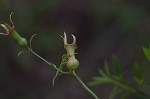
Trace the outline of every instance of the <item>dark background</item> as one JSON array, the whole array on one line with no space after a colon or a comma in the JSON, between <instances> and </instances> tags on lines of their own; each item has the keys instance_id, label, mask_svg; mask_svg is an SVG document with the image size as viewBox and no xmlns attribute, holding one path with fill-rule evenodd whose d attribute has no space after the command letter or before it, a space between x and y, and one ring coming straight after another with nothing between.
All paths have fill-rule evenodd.
<instances>
[{"instance_id":1,"label":"dark background","mask_svg":"<svg viewBox=\"0 0 150 99\"><path fill-rule=\"evenodd\" d=\"M138 61L138 63L142 66L142 70L145 77L146 81L149 81L149 75L150 63L146 59L142 51L141 47L143 46L148 47L150 42L150 12L149 14L150 6L150 0L0 0L0 23L9 23L9 16L11 12L14 12L13 16L13 20L15 24L18 33L29 40L34 33L38 34L35 38L33 42L33 48L36 52L49 61L52 62L58 66L61 60L61 56L65 53L61 36L65 30L70 40L69 42L72 42L72 38L69 34L74 34L77 38L77 43L78 47L76 56L80 62L80 67L78 73L85 83L90 82L93 76L98 76L98 68L103 68L103 64L104 60L108 60L113 73L113 68L111 64L111 59L113 52L118 57L121 65L122 72L127 80L131 83L135 83L132 81L134 73L133 68L134 62ZM56 71L51 68L45 63L32 55L28 54L23 55L18 58L17 55L21 49L11 38L1 35L0 38L0 99L94 99L89 93L84 90L74 78L64 75L60 77L56 80L55 87L52 86L52 79ZM111 91L112 86L102 85L90 87L101 99L107 99ZM0 28L0 32L4 32L3 28Z\"/></svg>"}]
</instances>

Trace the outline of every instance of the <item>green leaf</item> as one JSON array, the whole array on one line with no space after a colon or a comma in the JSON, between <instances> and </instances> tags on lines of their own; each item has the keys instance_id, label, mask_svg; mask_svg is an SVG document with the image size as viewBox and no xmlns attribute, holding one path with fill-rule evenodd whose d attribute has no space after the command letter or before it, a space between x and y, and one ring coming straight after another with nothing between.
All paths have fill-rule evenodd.
<instances>
[{"instance_id":1,"label":"green leaf","mask_svg":"<svg viewBox=\"0 0 150 99\"><path fill-rule=\"evenodd\" d=\"M26 51L21 51L19 52L18 53L18 57L21 57L19 56L28 52Z\"/></svg>"},{"instance_id":2,"label":"green leaf","mask_svg":"<svg viewBox=\"0 0 150 99\"><path fill-rule=\"evenodd\" d=\"M103 70L99 69L98 71L100 75L104 77L105 75L106 77L106 75Z\"/></svg>"},{"instance_id":3,"label":"green leaf","mask_svg":"<svg viewBox=\"0 0 150 99\"><path fill-rule=\"evenodd\" d=\"M144 53L148 60L150 61L150 49L143 47L142 48Z\"/></svg>"},{"instance_id":4,"label":"green leaf","mask_svg":"<svg viewBox=\"0 0 150 99\"><path fill-rule=\"evenodd\" d=\"M54 87L55 83L55 81L57 77L58 77L63 73L61 73L58 71L57 71L52 81Z\"/></svg>"},{"instance_id":5,"label":"green leaf","mask_svg":"<svg viewBox=\"0 0 150 99\"><path fill-rule=\"evenodd\" d=\"M112 56L112 61L115 68L116 74L120 79L122 79L122 75L119 62L118 59L114 53Z\"/></svg>"},{"instance_id":6,"label":"green leaf","mask_svg":"<svg viewBox=\"0 0 150 99\"><path fill-rule=\"evenodd\" d=\"M114 99L115 95L116 97L118 93L122 91L119 86L115 86L112 91L109 97L109 99Z\"/></svg>"},{"instance_id":7,"label":"green leaf","mask_svg":"<svg viewBox=\"0 0 150 99\"><path fill-rule=\"evenodd\" d=\"M135 74L136 78L135 76L135 81L140 84L143 84L144 80L144 77L143 77L141 69L138 63L136 61L135 66Z\"/></svg>"},{"instance_id":8,"label":"green leaf","mask_svg":"<svg viewBox=\"0 0 150 99\"><path fill-rule=\"evenodd\" d=\"M140 79L136 77L134 77L134 80L142 87L144 84L144 79Z\"/></svg>"},{"instance_id":9,"label":"green leaf","mask_svg":"<svg viewBox=\"0 0 150 99\"><path fill-rule=\"evenodd\" d=\"M108 63L107 61L104 61L104 66L106 74L109 76L111 75L110 72L109 68Z\"/></svg>"},{"instance_id":10,"label":"green leaf","mask_svg":"<svg viewBox=\"0 0 150 99\"><path fill-rule=\"evenodd\" d=\"M139 89L143 89L144 88L146 84L145 85L144 77L143 77L141 69L138 63L135 63L135 75L134 80L138 83L139 87Z\"/></svg>"},{"instance_id":11,"label":"green leaf","mask_svg":"<svg viewBox=\"0 0 150 99\"><path fill-rule=\"evenodd\" d=\"M93 86L93 85L106 84L111 84L113 81L110 77L106 76L104 77L93 77L93 81L88 84L88 85Z\"/></svg>"},{"instance_id":12,"label":"green leaf","mask_svg":"<svg viewBox=\"0 0 150 99\"><path fill-rule=\"evenodd\" d=\"M63 70L64 67L68 59L67 53L66 55L65 53L62 57L62 60L60 64L59 70ZM52 83L53 83L53 87L54 86L56 78L60 76L62 73L61 73L58 71L57 71L54 77Z\"/></svg>"}]
</instances>

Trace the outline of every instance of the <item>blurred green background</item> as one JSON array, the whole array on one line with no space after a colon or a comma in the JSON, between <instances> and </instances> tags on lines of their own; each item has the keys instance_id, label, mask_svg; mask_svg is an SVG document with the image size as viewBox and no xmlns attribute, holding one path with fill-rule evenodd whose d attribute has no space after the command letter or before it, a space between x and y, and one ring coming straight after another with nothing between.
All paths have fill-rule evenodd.
<instances>
[{"instance_id":1,"label":"blurred green background","mask_svg":"<svg viewBox=\"0 0 150 99\"><path fill-rule=\"evenodd\" d=\"M149 77L150 63L146 59L142 51L141 47L143 46L148 47L150 42L150 12L149 14L150 6L150 0L81 0L0 0L0 23L9 23L9 13L14 12L13 16L13 20L15 24L18 33L29 40L34 33L38 34L33 41L33 47L34 51L41 55L46 59L55 64L58 65L61 60L61 56L65 53L63 46L63 42L59 35L62 35L65 30L69 38L72 43L72 38L69 34L74 34L77 38L77 43L78 47L77 52L77 57L80 62L80 69L77 71L85 83L90 82L92 77L98 75L98 69L103 67L103 63L105 59L109 61L113 73L113 68L111 64L111 57L114 52L119 59L121 66L122 71L127 79L131 84L135 82L132 81L134 73L133 65L136 60L142 66L142 70L144 74L146 81L150 81ZM17 53L21 50L16 43L9 38L1 35L0 38L0 99L93 99L93 97L81 87L77 81L71 77L63 75L56 80L55 87L52 86L52 79L55 73L55 70L51 69L47 64L30 54L25 54L18 58ZM90 87L101 99L108 99L112 86L98 85L100 86L96 86ZM4 32L3 28L0 28L0 32Z\"/></svg>"}]
</instances>

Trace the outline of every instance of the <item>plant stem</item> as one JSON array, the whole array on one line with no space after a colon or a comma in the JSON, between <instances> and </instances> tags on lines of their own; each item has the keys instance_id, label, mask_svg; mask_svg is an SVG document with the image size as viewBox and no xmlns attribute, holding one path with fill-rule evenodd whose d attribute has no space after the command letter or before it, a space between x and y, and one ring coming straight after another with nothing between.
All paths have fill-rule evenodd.
<instances>
[{"instance_id":1,"label":"plant stem","mask_svg":"<svg viewBox=\"0 0 150 99\"><path fill-rule=\"evenodd\" d=\"M72 71L73 75L78 81L84 89L90 93L95 99L99 99L98 96L87 87L80 78L75 72L76 71Z\"/></svg>"},{"instance_id":2,"label":"plant stem","mask_svg":"<svg viewBox=\"0 0 150 99\"><path fill-rule=\"evenodd\" d=\"M57 68L55 64L54 66L54 64L49 62L39 55L32 50L30 50L31 53L42 60L46 63L51 67L56 70L64 74L71 74L69 72L65 72Z\"/></svg>"},{"instance_id":3,"label":"plant stem","mask_svg":"<svg viewBox=\"0 0 150 99\"><path fill-rule=\"evenodd\" d=\"M51 67L56 70L64 74L66 74L70 75L72 73L68 72L65 72L57 68L55 64L54 66L54 64L49 62L42 57L36 53L31 49L27 48L29 49L29 53L30 52L37 57L42 60L46 63ZM77 79L84 89L90 93L95 99L99 99L94 92L93 92L84 84L80 78L75 72L76 71L72 71L73 76Z\"/></svg>"}]
</instances>

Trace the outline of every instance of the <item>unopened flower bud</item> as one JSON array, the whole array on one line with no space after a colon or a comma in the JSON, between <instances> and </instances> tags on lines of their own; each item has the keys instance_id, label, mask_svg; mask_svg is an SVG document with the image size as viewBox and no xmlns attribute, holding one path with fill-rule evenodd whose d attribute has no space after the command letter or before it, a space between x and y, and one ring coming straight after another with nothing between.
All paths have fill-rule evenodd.
<instances>
[{"instance_id":1,"label":"unopened flower bud","mask_svg":"<svg viewBox=\"0 0 150 99\"><path fill-rule=\"evenodd\" d=\"M76 39L74 35L72 35L73 37L73 43L72 44L68 44L67 41L67 37L65 31L64 33L64 37L62 37L64 41L64 48L66 49L68 57L68 61L66 63L67 68L70 70L76 70L79 66L79 62L75 57L75 49L77 48L76 45Z\"/></svg>"},{"instance_id":2,"label":"unopened flower bud","mask_svg":"<svg viewBox=\"0 0 150 99\"><path fill-rule=\"evenodd\" d=\"M10 19L10 23L11 21L12 26L8 25L7 23L3 24L0 24L2 28L3 27L4 28L6 32L4 33L0 33L2 35L10 36L11 37L17 42L20 47L27 47L28 43L27 40L19 35L14 28L15 27L13 21L12 20L12 16L13 12L12 12L9 17Z\"/></svg>"},{"instance_id":3,"label":"unopened flower bud","mask_svg":"<svg viewBox=\"0 0 150 99\"><path fill-rule=\"evenodd\" d=\"M16 30L9 25L5 23L6 24L2 24L0 25L4 27L5 26L4 30L5 29L6 30L6 34L13 38L18 44L20 47L27 47L27 43L28 44L26 39L20 36L16 31Z\"/></svg>"}]
</instances>

